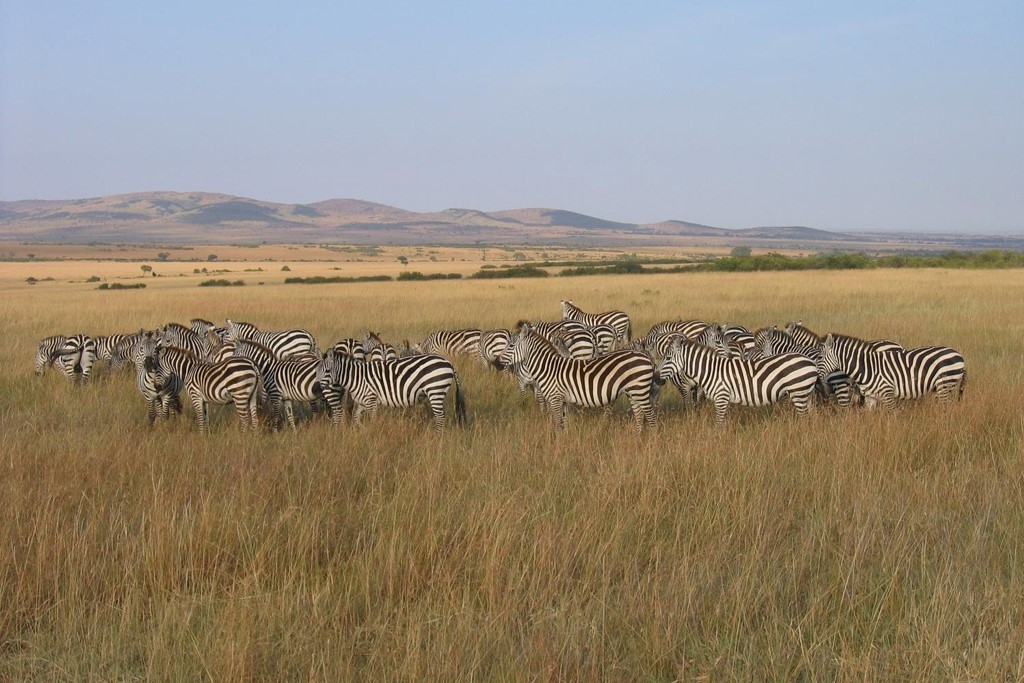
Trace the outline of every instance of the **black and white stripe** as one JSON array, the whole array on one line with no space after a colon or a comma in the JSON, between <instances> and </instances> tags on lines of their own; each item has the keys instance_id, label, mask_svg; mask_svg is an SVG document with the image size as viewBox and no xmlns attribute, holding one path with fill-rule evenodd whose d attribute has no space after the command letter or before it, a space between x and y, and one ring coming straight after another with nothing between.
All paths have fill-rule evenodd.
<instances>
[{"instance_id":1,"label":"black and white stripe","mask_svg":"<svg viewBox=\"0 0 1024 683\"><path fill-rule=\"evenodd\" d=\"M367 331L362 344L365 354L365 360L368 362L379 362L399 359L399 355L396 347L382 340L379 334L371 331Z\"/></svg>"},{"instance_id":2,"label":"black and white stripe","mask_svg":"<svg viewBox=\"0 0 1024 683\"><path fill-rule=\"evenodd\" d=\"M447 330L440 330L429 335L418 346L421 353L441 355L451 359L460 355L469 355L481 361L481 363L486 363L481 354L479 344L482 331L471 327L470 329Z\"/></svg>"},{"instance_id":3,"label":"black and white stripe","mask_svg":"<svg viewBox=\"0 0 1024 683\"><path fill-rule=\"evenodd\" d=\"M647 355L638 351L625 350L613 352L591 360L574 360L565 358L543 337L526 325L522 325L499 360L499 367L512 364L517 371L526 373L532 381L543 408L552 414L560 428L564 428L566 421L566 404L590 407L610 406L624 392L629 399L637 431L641 431L645 424L654 425L652 394L656 367Z\"/></svg>"},{"instance_id":4,"label":"black and white stripe","mask_svg":"<svg viewBox=\"0 0 1024 683\"><path fill-rule=\"evenodd\" d=\"M162 345L184 349L201 359L207 359L213 350L210 338L205 334L200 334L188 327L173 322L167 324L158 330L158 342Z\"/></svg>"},{"instance_id":5,"label":"black and white stripe","mask_svg":"<svg viewBox=\"0 0 1024 683\"><path fill-rule=\"evenodd\" d=\"M716 419L720 424L725 421L727 408L731 404L762 406L778 402L788 397L801 415L808 413L819 370L814 362L800 354L783 354L773 358L753 361L726 356L723 345L714 350L702 344L678 338L658 369L661 380L675 379L687 385L692 384L700 387L706 397L714 403Z\"/></svg>"},{"instance_id":6,"label":"black and white stripe","mask_svg":"<svg viewBox=\"0 0 1024 683\"><path fill-rule=\"evenodd\" d=\"M563 319L578 321L589 326L608 325L615 330L616 338L615 344L624 346L631 341L631 322L629 316L623 311L615 310L598 313L587 313L575 305L572 300L561 300Z\"/></svg>"},{"instance_id":7,"label":"black and white stripe","mask_svg":"<svg viewBox=\"0 0 1024 683\"><path fill-rule=\"evenodd\" d=\"M364 411L372 418L380 405L402 407L412 406L424 398L430 406L435 429L440 430L445 426L445 399L454 387L455 417L458 424L465 423L465 405L456 370L449 360L440 356L429 354L378 362L361 362L329 353L324 361L323 388L328 401L338 401L343 392L350 395L354 403L353 420L358 423ZM332 411L341 411L340 402L332 407Z\"/></svg>"},{"instance_id":8,"label":"black and white stripe","mask_svg":"<svg viewBox=\"0 0 1024 683\"><path fill-rule=\"evenodd\" d=\"M179 414L183 408L180 400L181 378L172 374L164 377L162 383L158 376L156 360L158 339L156 333L143 331L126 343L122 343L118 348L123 349L129 361L134 366L136 387L146 401L148 422L152 425L157 418L168 419L173 411Z\"/></svg>"},{"instance_id":9,"label":"black and white stripe","mask_svg":"<svg viewBox=\"0 0 1024 683\"><path fill-rule=\"evenodd\" d=\"M493 366L509 343L511 336L510 330L505 329L497 329L491 330L483 331L478 342L480 357L488 364Z\"/></svg>"},{"instance_id":10,"label":"black and white stripe","mask_svg":"<svg viewBox=\"0 0 1024 683\"><path fill-rule=\"evenodd\" d=\"M293 329L281 331L261 331L250 323L227 320L227 339L232 340L246 340L258 342L272 351L277 358L282 359L306 353L318 354L316 342L312 335L308 331L300 329Z\"/></svg>"},{"instance_id":11,"label":"black and white stripe","mask_svg":"<svg viewBox=\"0 0 1024 683\"><path fill-rule=\"evenodd\" d=\"M34 371L36 375L40 375L44 374L47 368L57 365L60 360L60 353L63 349L67 341L67 337L63 335L54 335L45 338L39 341L34 361Z\"/></svg>"},{"instance_id":12,"label":"black and white stripe","mask_svg":"<svg viewBox=\"0 0 1024 683\"><path fill-rule=\"evenodd\" d=\"M954 395L961 398L966 380L966 366L964 356L954 349L941 346L879 351L870 342L845 335L831 334L824 339L820 364L824 373L842 371L848 374L871 408L878 400L887 408L894 408L897 400L918 398L934 391L944 403L951 401Z\"/></svg>"},{"instance_id":13,"label":"black and white stripe","mask_svg":"<svg viewBox=\"0 0 1024 683\"><path fill-rule=\"evenodd\" d=\"M257 403L262 384L260 372L256 365L248 358L234 357L214 363L205 362L187 350L174 347L158 345L154 361L157 368L158 385L165 386L172 381L171 376L175 375L179 378L184 389L188 392L200 432L206 432L208 428L208 403L224 404L233 403L244 431L258 426Z\"/></svg>"},{"instance_id":14,"label":"black and white stripe","mask_svg":"<svg viewBox=\"0 0 1024 683\"><path fill-rule=\"evenodd\" d=\"M63 375L70 380L83 383L89 380L91 372L96 360L96 343L89 335L78 334L66 337L62 346L51 353L49 362L59 367ZM37 360L37 370L39 365Z\"/></svg>"}]
</instances>

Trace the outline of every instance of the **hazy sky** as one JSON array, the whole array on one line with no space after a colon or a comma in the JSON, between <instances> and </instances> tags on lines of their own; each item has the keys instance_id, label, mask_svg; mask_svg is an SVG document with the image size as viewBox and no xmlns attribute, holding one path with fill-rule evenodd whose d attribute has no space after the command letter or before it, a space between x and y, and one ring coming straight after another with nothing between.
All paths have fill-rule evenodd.
<instances>
[{"instance_id":1,"label":"hazy sky","mask_svg":"<svg viewBox=\"0 0 1024 683\"><path fill-rule=\"evenodd\" d=\"M802 2L667 1L335 2L310 3L0 0L0 199L75 198L148 190L211 191L295 204L348 196L427 212L455 206L485 210L547 206L633 223L680 219L733 228L799 224L829 229L1024 230L1024 2L1017 0Z\"/></svg>"}]
</instances>

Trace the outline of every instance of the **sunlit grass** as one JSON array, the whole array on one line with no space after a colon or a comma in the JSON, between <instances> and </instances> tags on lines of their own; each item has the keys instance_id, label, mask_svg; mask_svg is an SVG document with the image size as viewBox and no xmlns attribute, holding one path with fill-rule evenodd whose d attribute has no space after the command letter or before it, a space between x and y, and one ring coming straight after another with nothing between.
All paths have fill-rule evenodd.
<instances>
[{"instance_id":1,"label":"sunlit grass","mask_svg":"<svg viewBox=\"0 0 1024 683\"><path fill-rule=\"evenodd\" d=\"M98 292L83 284L10 288L1 302L0 376L0 678L15 680L460 679L713 680L1016 680L1024 677L1024 474L1020 402L1024 277L1016 272L875 271L584 278L553 281L394 283L206 290L164 285L133 292ZM420 339L439 327L510 327L518 319L557 318L562 297L591 310L620 308L633 314L635 334L663 319L699 317L758 326L801 318L812 328L956 347L966 355L970 376L964 403L946 407L926 400L891 413L820 410L802 420L786 405L773 410L732 409L726 427L716 426L708 410L684 414L671 390L664 392L656 430L637 438L622 404L611 417L574 410L561 434L507 378L459 360L471 423L435 435L424 409L386 412L363 428L306 421L296 433L240 434L231 408L216 410L210 436L198 435L190 413L148 429L144 404L127 376L106 376L77 389L56 374L32 376L35 340L52 333L126 331L196 316L247 320L272 328L303 325L325 344L372 329L391 339Z\"/></svg>"}]
</instances>

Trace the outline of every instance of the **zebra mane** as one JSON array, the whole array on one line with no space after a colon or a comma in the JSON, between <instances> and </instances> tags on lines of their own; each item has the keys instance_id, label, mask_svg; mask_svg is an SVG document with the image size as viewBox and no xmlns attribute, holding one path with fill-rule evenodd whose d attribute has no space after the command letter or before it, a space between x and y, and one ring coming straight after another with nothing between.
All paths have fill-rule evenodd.
<instances>
[{"instance_id":1,"label":"zebra mane","mask_svg":"<svg viewBox=\"0 0 1024 683\"><path fill-rule=\"evenodd\" d=\"M819 344L824 341L824 336L818 334L804 325L802 321L793 321L786 324L784 331L791 336L795 336L794 331L799 330L813 336L817 339Z\"/></svg>"},{"instance_id":2,"label":"zebra mane","mask_svg":"<svg viewBox=\"0 0 1024 683\"><path fill-rule=\"evenodd\" d=\"M839 333L829 333L823 341L823 342L830 338L832 339L833 343L845 343L853 345L861 345L868 347L870 343L866 340L855 336Z\"/></svg>"},{"instance_id":3,"label":"zebra mane","mask_svg":"<svg viewBox=\"0 0 1024 683\"><path fill-rule=\"evenodd\" d=\"M163 327L167 330L173 330L179 332L195 335L195 331L188 327L176 322L169 322Z\"/></svg>"},{"instance_id":4,"label":"zebra mane","mask_svg":"<svg viewBox=\"0 0 1024 683\"><path fill-rule=\"evenodd\" d=\"M254 348L259 353L265 354L271 358L276 358L273 351L262 343L248 339L238 339L233 342L236 349L242 346L248 346Z\"/></svg>"},{"instance_id":5,"label":"zebra mane","mask_svg":"<svg viewBox=\"0 0 1024 683\"><path fill-rule=\"evenodd\" d=\"M194 362L203 362L203 360L187 349L174 345L163 345L158 347L160 353L168 351L177 353L184 357L188 360Z\"/></svg>"}]
</instances>

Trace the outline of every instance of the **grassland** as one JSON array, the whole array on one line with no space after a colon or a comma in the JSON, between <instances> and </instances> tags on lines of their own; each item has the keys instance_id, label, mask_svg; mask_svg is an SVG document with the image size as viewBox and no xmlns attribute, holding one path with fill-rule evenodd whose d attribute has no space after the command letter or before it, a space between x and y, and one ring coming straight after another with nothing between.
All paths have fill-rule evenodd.
<instances>
[{"instance_id":1,"label":"grassland","mask_svg":"<svg viewBox=\"0 0 1024 683\"><path fill-rule=\"evenodd\" d=\"M1019 680L1024 678L1024 473L1020 392L1024 346L1024 272L898 271L663 275L495 282L463 281L286 286L198 289L199 276L148 278L146 290L102 293L80 279L92 270L76 262L36 286L23 283L26 264L0 264L0 353L0 610L0 680ZM892 413L820 411L802 421L786 409L734 411L726 428L716 428L708 411L685 415L669 391L659 406L659 428L637 438L621 405L611 418L574 411L566 431L557 434L506 378L461 362L471 426L432 434L424 412L384 415L369 428L305 423L298 433L240 435L230 410L217 411L210 437L199 437L189 416L148 430L143 404L127 376L109 376L77 389L55 374L32 376L35 341L51 333L128 331L195 316L249 320L268 327L305 326L325 342L371 329L398 341L444 327L508 327L519 318L556 318L566 296L588 309L629 310L637 332L664 318L697 317L759 325L801 318L814 328L954 346L966 355L970 375L965 402L951 407L924 401Z\"/></svg>"}]
</instances>

